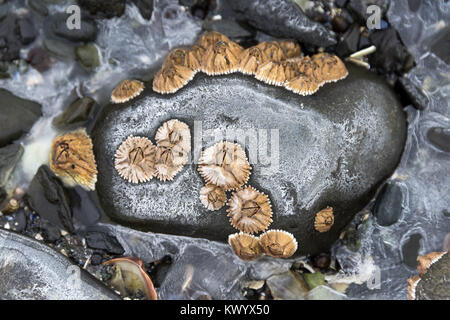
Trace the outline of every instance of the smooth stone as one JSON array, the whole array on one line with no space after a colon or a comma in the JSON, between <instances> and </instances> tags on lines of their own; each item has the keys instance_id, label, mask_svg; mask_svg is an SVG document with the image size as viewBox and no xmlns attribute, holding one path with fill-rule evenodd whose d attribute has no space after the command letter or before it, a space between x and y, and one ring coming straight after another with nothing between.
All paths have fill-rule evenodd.
<instances>
[{"instance_id":1,"label":"smooth stone","mask_svg":"<svg viewBox=\"0 0 450 320\"><path fill-rule=\"evenodd\" d=\"M30 17L21 17L9 12L5 16L1 17L0 22L0 61L12 61L20 58L20 52L21 48L31 43L36 37L36 31L32 21L31 21Z\"/></svg>"},{"instance_id":2,"label":"smooth stone","mask_svg":"<svg viewBox=\"0 0 450 320\"><path fill-rule=\"evenodd\" d=\"M42 115L42 108L40 104L36 102L20 98L14 95L10 92L4 89L0 88L0 148L18 139L28 132L34 124Z\"/></svg>"},{"instance_id":3,"label":"smooth stone","mask_svg":"<svg viewBox=\"0 0 450 320\"><path fill-rule=\"evenodd\" d=\"M73 42L78 42L85 41L83 42L95 41L97 34L97 27L94 21L84 16L81 20L80 29L76 28L70 30L67 26L67 20L69 15L65 13L58 13L53 15L46 19L44 28L47 35L52 35L58 37L60 37Z\"/></svg>"},{"instance_id":4,"label":"smooth stone","mask_svg":"<svg viewBox=\"0 0 450 320\"><path fill-rule=\"evenodd\" d=\"M360 26L356 23L352 25L342 37L342 39L337 46L336 51L336 52L339 56L344 57L349 55L357 51L358 51L358 46L360 38Z\"/></svg>"},{"instance_id":5,"label":"smooth stone","mask_svg":"<svg viewBox=\"0 0 450 320\"><path fill-rule=\"evenodd\" d=\"M427 137L428 139L433 145L441 150L446 152L450 152L450 129L448 128L434 127L430 129L429 129L427 133Z\"/></svg>"},{"instance_id":6,"label":"smooth stone","mask_svg":"<svg viewBox=\"0 0 450 320\"><path fill-rule=\"evenodd\" d=\"M308 287L304 282L299 275L295 275L293 271L289 271L284 273L277 275L272 276L266 280L267 285L269 288L272 295L275 300L304 300L308 292Z\"/></svg>"},{"instance_id":7,"label":"smooth stone","mask_svg":"<svg viewBox=\"0 0 450 320\"><path fill-rule=\"evenodd\" d=\"M75 265L64 256L46 245L24 236L15 233L0 229L0 275L0 299L11 300L102 300L119 299L119 297L102 283L84 270Z\"/></svg>"},{"instance_id":8,"label":"smooth stone","mask_svg":"<svg viewBox=\"0 0 450 320\"><path fill-rule=\"evenodd\" d=\"M71 233L75 232L72 220L72 211L70 207L67 195L62 183L49 168L48 166L44 165L39 168L39 169L29 185L26 196L27 202L31 209L35 211L42 219L46 220L61 229L64 229Z\"/></svg>"},{"instance_id":9,"label":"smooth stone","mask_svg":"<svg viewBox=\"0 0 450 320\"><path fill-rule=\"evenodd\" d=\"M431 266L423 276L417 285L416 290L416 299L421 300L450 300L450 256L448 252L436 262L431 265Z\"/></svg>"},{"instance_id":10,"label":"smooth stone","mask_svg":"<svg viewBox=\"0 0 450 320\"><path fill-rule=\"evenodd\" d=\"M393 181L386 184L380 192L380 194L377 198L374 209L374 214L375 214L377 223L382 226L389 226L397 222L401 217L403 213L403 208L406 207L404 194L406 195L407 191L404 187L397 182Z\"/></svg>"},{"instance_id":11,"label":"smooth stone","mask_svg":"<svg viewBox=\"0 0 450 320\"><path fill-rule=\"evenodd\" d=\"M419 252L421 248L421 241L423 241L422 235L417 233L409 236L408 238L402 246L401 248L402 256L402 260L404 264L413 269L417 268L417 257L419 256Z\"/></svg>"},{"instance_id":12,"label":"smooth stone","mask_svg":"<svg viewBox=\"0 0 450 320\"><path fill-rule=\"evenodd\" d=\"M144 19L149 20L150 20L152 15L154 6L153 1L154 0L131 0L136 6Z\"/></svg>"},{"instance_id":13,"label":"smooth stone","mask_svg":"<svg viewBox=\"0 0 450 320\"><path fill-rule=\"evenodd\" d=\"M3 201L6 200L7 196L7 193L5 189L1 187L0 188L0 203L1 205Z\"/></svg>"},{"instance_id":14,"label":"smooth stone","mask_svg":"<svg viewBox=\"0 0 450 320\"><path fill-rule=\"evenodd\" d=\"M238 19L244 21L250 25L275 37L284 38L293 38L299 41L317 46L326 47L336 44L336 35L321 24L310 20L303 12L297 4L290 0L268 0L264 1L254 0L229 0L227 2L236 13Z\"/></svg>"},{"instance_id":15,"label":"smooth stone","mask_svg":"<svg viewBox=\"0 0 450 320\"><path fill-rule=\"evenodd\" d=\"M35 47L30 50L27 56L27 61L30 65L41 73L43 73L50 69L52 65L57 61L53 58L48 51L44 49L39 47Z\"/></svg>"},{"instance_id":16,"label":"smooth stone","mask_svg":"<svg viewBox=\"0 0 450 320\"><path fill-rule=\"evenodd\" d=\"M0 149L0 187L4 187L8 181L11 174L14 170L17 164L22 156L24 151L23 147L19 144L12 144L7 146Z\"/></svg>"},{"instance_id":17,"label":"smooth stone","mask_svg":"<svg viewBox=\"0 0 450 320\"><path fill-rule=\"evenodd\" d=\"M43 16L47 16L49 13L48 9L45 3L41 0L28 0L27 3L28 6L32 9L38 13Z\"/></svg>"},{"instance_id":18,"label":"smooth stone","mask_svg":"<svg viewBox=\"0 0 450 320\"><path fill-rule=\"evenodd\" d=\"M125 11L126 0L77 0L78 5L82 8L87 10L93 15L103 18L107 18L120 17Z\"/></svg>"},{"instance_id":19,"label":"smooth stone","mask_svg":"<svg viewBox=\"0 0 450 320\"><path fill-rule=\"evenodd\" d=\"M422 88L418 87L408 76L409 75L404 75L403 77L399 78L399 83L401 87L405 92L407 96L411 101L411 102L415 108L419 110L423 110L426 109L430 102L429 98L427 96L423 91Z\"/></svg>"},{"instance_id":20,"label":"smooth stone","mask_svg":"<svg viewBox=\"0 0 450 320\"><path fill-rule=\"evenodd\" d=\"M323 274L319 272L314 272L316 273L305 273L304 272L303 277L309 288L311 290L321 285L325 285L325 281L324 276Z\"/></svg>"},{"instance_id":21,"label":"smooth stone","mask_svg":"<svg viewBox=\"0 0 450 320\"><path fill-rule=\"evenodd\" d=\"M92 71L93 70L100 65L99 52L97 48L93 43L88 43L90 44L81 45L75 48L75 53L76 57L80 63L83 67L85 69L88 71Z\"/></svg>"},{"instance_id":22,"label":"smooth stone","mask_svg":"<svg viewBox=\"0 0 450 320\"><path fill-rule=\"evenodd\" d=\"M88 231L85 236L87 246L93 249L97 249L105 251L108 253L117 255L121 255L125 252L123 248L114 236L106 232L100 231Z\"/></svg>"},{"instance_id":23,"label":"smooth stone","mask_svg":"<svg viewBox=\"0 0 450 320\"><path fill-rule=\"evenodd\" d=\"M215 212L208 211L199 201L199 191L205 183L197 171L196 161L202 148L223 140L227 129L232 136L226 140L235 140L234 134L241 132L238 141L248 139L250 134L259 130L259 162L256 157L257 146L253 143L250 158L253 169L248 184L269 195L274 213L270 229L282 229L294 234L299 244L298 254L315 254L327 251L353 216L368 203L381 183L391 175L397 165L405 143L406 123L401 106L393 92L381 78L361 68L351 66L348 79L332 84L327 84L313 96L302 97L279 87L271 86L239 74L217 77L209 77L199 74L184 88L174 95L158 95L149 89L130 103L106 106L91 134L99 172L96 188L103 210L117 222L150 231L227 241L228 234L237 232L230 224L226 215L226 206ZM175 117L189 124L192 137L201 138L198 130L203 130L203 143L193 144L193 163L185 166L172 182L161 182L155 178L149 182L137 185L129 183L120 177L114 167L114 155L118 147L129 135L144 136L152 139L163 122ZM335 223L329 232L321 233L314 230L314 220L316 213L327 206L334 207ZM267 157L267 141L273 140L272 160ZM276 148L277 140L276 131L279 136L279 148ZM279 159L275 158L275 150L279 150Z\"/></svg>"},{"instance_id":24,"label":"smooth stone","mask_svg":"<svg viewBox=\"0 0 450 320\"><path fill-rule=\"evenodd\" d=\"M346 300L347 296L346 295L335 290L327 286L323 285L322 285L315 288L308 293L308 300Z\"/></svg>"}]
</instances>

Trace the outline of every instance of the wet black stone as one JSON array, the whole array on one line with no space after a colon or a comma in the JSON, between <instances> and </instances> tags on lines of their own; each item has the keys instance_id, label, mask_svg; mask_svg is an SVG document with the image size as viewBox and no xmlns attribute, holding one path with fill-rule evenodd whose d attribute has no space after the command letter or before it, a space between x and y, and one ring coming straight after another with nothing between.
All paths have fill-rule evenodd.
<instances>
[{"instance_id":1,"label":"wet black stone","mask_svg":"<svg viewBox=\"0 0 450 320\"><path fill-rule=\"evenodd\" d=\"M153 5L153 0L131 0L137 7L139 10L143 18L147 19L148 20L151 18L153 10L154 4Z\"/></svg>"},{"instance_id":2,"label":"wet black stone","mask_svg":"<svg viewBox=\"0 0 450 320\"><path fill-rule=\"evenodd\" d=\"M337 7L344 8L346 5L348 1L349 0L335 0L335 3Z\"/></svg>"},{"instance_id":3,"label":"wet black stone","mask_svg":"<svg viewBox=\"0 0 450 320\"><path fill-rule=\"evenodd\" d=\"M41 105L36 102L20 98L14 95L10 92L4 89L0 88L0 148L18 139L28 132L34 124L42 115Z\"/></svg>"},{"instance_id":4,"label":"wet black stone","mask_svg":"<svg viewBox=\"0 0 450 320\"><path fill-rule=\"evenodd\" d=\"M372 72L349 65L349 78L333 84L327 84L312 96L302 97L279 87L270 86L239 73L217 77L208 77L200 73L184 88L172 95L159 95L148 89L136 99L126 104L107 106L99 117L91 135L99 171L97 193L104 212L116 222L144 230L225 241L230 233L237 232L229 223L226 213L226 206L216 212L207 211L198 199L200 189L205 183L198 174L196 162L199 150L225 138L205 133L208 129L223 133L229 130L243 130L247 133L253 130L269 130L266 137L270 142L271 129L279 131L280 164L274 173L264 173L268 166L260 162L253 162L249 184L269 195L274 210L272 229L282 229L293 233L301 245L297 254L315 254L328 251L344 226L370 201L379 185L394 172L403 149L406 135L406 123L402 107L393 92L386 83ZM120 144L131 134L153 138L158 128L163 122L175 118L188 123L193 137L196 121L201 121L203 139L192 152L194 159L170 182L161 182L155 178L147 183L132 185L119 176L113 165L114 154ZM314 228L314 215L329 204L335 211L335 224L329 232L319 234ZM345 122L356 126L350 141L331 129L340 127ZM298 160L314 154L314 158L306 163ZM314 186L325 182L332 183L326 188ZM375 122L378 130L370 129ZM304 180L312 176L316 177L311 181ZM148 117L156 113L159 117ZM341 155L344 146L347 151ZM349 173L352 179L344 177ZM229 136L226 140L236 140Z\"/></svg>"},{"instance_id":5,"label":"wet black stone","mask_svg":"<svg viewBox=\"0 0 450 320\"><path fill-rule=\"evenodd\" d=\"M314 266L319 268L322 269L326 269L330 266L331 260L330 255L326 253L323 253L318 255L313 258Z\"/></svg>"},{"instance_id":6,"label":"wet black stone","mask_svg":"<svg viewBox=\"0 0 450 320\"><path fill-rule=\"evenodd\" d=\"M27 3L29 7L38 13L43 16L47 16L49 12L47 7L43 0L28 0Z\"/></svg>"},{"instance_id":7,"label":"wet black stone","mask_svg":"<svg viewBox=\"0 0 450 320\"><path fill-rule=\"evenodd\" d=\"M93 15L104 18L120 17L125 11L126 0L76 0L80 7L88 11Z\"/></svg>"},{"instance_id":8,"label":"wet black stone","mask_svg":"<svg viewBox=\"0 0 450 320\"><path fill-rule=\"evenodd\" d=\"M70 15L65 13L58 13L51 16L46 19L44 28L47 37L60 37L73 42L84 42L95 41L97 34L97 27L94 21L88 17L82 14L80 29L75 28L70 30L67 26L67 20Z\"/></svg>"},{"instance_id":9,"label":"wet black stone","mask_svg":"<svg viewBox=\"0 0 450 320\"><path fill-rule=\"evenodd\" d=\"M423 110L426 109L429 103L429 99L422 90L422 89L415 85L407 76L402 76L404 77L399 78L399 82L400 88L406 95L407 96L414 107L419 110Z\"/></svg>"},{"instance_id":10,"label":"wet black stone","mask_svg":"<svg viewBox=\"0 0 450 320\"><path fill-rule=\"evenodd\" d=\"M450 27L447 27L440 31L438 35L435 36L433 41L430 47L431 52L432 52L448 64L450 64Z\"/></svg>"},{"instance_id":11,"label":"wet black stone","mask_svg":"<svg viewBox=\"0 0 450 320\"><path fill-rule=\"evenodd\" d=\"M402 75L406 68L405 68L411 57L404 45L402 43L397 33L394 28L391 27L384 30L379 30L372 32L368 39L377 47L377 51L369 56L369 61L372 67L373 66L383 70L385 72L394 72Z\"/></svg>"},{"instance_id":12,"label":"wet black stone","mask_svg":"<svg viewBox=\"0 0 450 320\"><path fill-rule=\"evenodd\" d=\"M35 47L30 50L27 57L27 61L31 66L37 70L42 73L50 69L50 67L54 64L56 60L52 57L51 56L49 52L44 49L39 47Z\"/></svg>"},{"instance_id":13,"label":"wet black stone","mask_svg":"<svg viewBox=\"0 0 450 320\"><path fill-rule=\"evenodd\" d=\"M251 28L235 21L231 20L222 19L220 20L208 20L203 23L203 29L207 31L216 31L225 35L235 42L241 43L247 41L255 37L256 32Z\"/></svg>"},{"instance_id":14,"label":"wet black stone","mask_svg":"<svg viewBox=\"0 0 450 320\"><path fill-rule=\"evenodd\" d=\"M7 195L7 193L5 189L1 187L0 188L0 205L5 199L6 201Z\"/></svg>"},{"instance_id":15,"label":"wet black stone","mask_svg":"<svg viewBox=\"0 0 450 320\"><path fill-rule=\"evenodd\" d=\"M418 262L417 263L417 258L419 254L419 250L421 249L421 244L422 236L419 234L413 234L409 236L409 237L403 245L401 249L402 251L403 263L414 270L417 266Z\"/></svg>"},{"instance_id":16,"label":"wet black stone","mask_svg":"<svg viewBox=\"0 0 450 320\"><path fill-rule=\"evenodd\" d=\"M12 61L20 58L20 49L33 41L36 36L36 31L29 17L19 17L13 13L9 13L0 20L0 61Z\"/></svg>"},{"instance_id":17,"label":"wet black stone","mask_svg":"<svg viewBox=\"0 0 450 320\"><path fill-rule=\"evenodd\" d=\"M20 35L20 37L22 44L27 45L34 41L36 37L36 31L35 27L32 22L31 19L27 18L23 18L18 20L18 24Z\"/></svg>"},{"instance_id":18,"label":"wet black stone","mask_svg":"<svg viewBox=\"0 0 450 320\"><path fill-rule=\"evenodd\" d=\"M10 176L23 154L23 147L19 144L11 144L0 149L0 187L4 187L9 179Z\"/></svg>"},{"instance_id":19,"label":"wet black stone","mask_svg":"<svg viewBox=\"0 0 450 320\"><path fill-rule=\"evenodd\" d=\"M74 129L78 127L81 127L86 125L88 121L92 120L96 109L98 106L95 100L89 97L84 97L78 99L71 103L69 107L61 114L53 119L52 125L59 129Z\"/></svg>"},{"instance_id":20,"label":"wet black stone","mask_svg":"<svg viewBox=\"0 0 450 320\"><path fill-rule=\"evenodd\" d=\"M254 0L230 0L228 3L236 13L238 20L242 20L254 27L276 37L283 38L293 38L299 41L311 44L317 46L326 47L336 44L336 37L334 33L318 23L310 20L302 11L297 4L290 0L268 0L264 1Z\"/></svg>"},{"instance_id":21,"label":"wet black stone","mask_svg":"<svg viewBox=\"0 0 450 320\"><path fill-rule=\"evenodd\" d=\"M66 192L61 182L47 166L43 165L39 169L31 182L27 192L26 198L30 208L36 212L40 216L42 220L46 220L54 225L71 233L74 233L74 227L72 221L72 212L67 199Z\"/></svg>"},{"instance_id":22,"label":"wet black stone","mask_svg":"<svg viewBox=\"0 0 450 320\"><path fill-rule=\"evenodd\" d=\"M51 223L45 220L40 220L40 224L39 225L43 239L48 243L53 243L60 239L61 235L60 229Z\"/></svg>"},{"instance_id":23,"label":"wet black stone","mask_svg":"<svg viewBox=\"0 0 450 320\"><path fill-rule=\"evenodd\" d=\"M450 129L448 128L435 127L428 130L427 135L428 140L435 146L440 149L446 152L450 152Z\"/></svg>"},{"instance_id":24,"label":"wet black stone","mask_svg":"<svg viewBox=\"0 0 450 320\"><path fill-rule=\"evenodd\" d=\"M422 277L416 287L416 299L421 300L450 300L450 255L447 251L437 262L433 263L426 273Z\"/></svg>"},{"instance_id":25,"label":"wet black stone","mask_svg":"<svg viewBox=\"0 0 450 320\"><path fill-rule=\"evenodd\" d=\"M422 0L408 0L408 5L411 11L416 12L418 11L421 5Z\"/></svg>"},{"instance_id":26,"label":"wet black stone","mask_svg":"<svg viewBox=\"0 0 450 320\"><path fill-rule=\"evenodd\" d=\"M79 222L85 226L90 226L96 224L100 220L101 214L99 211L96 202L90 197L93 196L94 198L95 193L87 191L79 186L73 188L67 189L67 193L69 198L69 202L73 213L73 220Z\"/></svg>"},{"instance_id":27,"label":"wet black stone","mask_svg":"<svg viewBox=\"0 0 450 320\"><path fill-rule=\"evenodd\" d=\"M389 7L389 0L349 0L347 7L350 10L357 16L358 20L361 25L366 25L366 22L369 16L374 13L368 14L366 9L371 5L377 5L381 10L381 18L385 15L387 10Z\"/></svg>"},{"instance_id":28,"label":"wet black stone","mask_svg":"<svg viewBox=\"0 0 450 320\"><path fill-rule=\"evenodd\" d=\"M342 37L342 39L337 46L336 51L336 52L340 57L344 57L349 55L357 51L360 37L360 29L359 31L360 26L357 24L353 24Z\"/></svg>"},{"instance_id":29,"label":"wet black stone","mask_svg":"<svg viewBox=\"0 0 450 320\"><path fill-rule=\"evenodd\" d=\"M382 226L389 226L397 222L401 217L403 212L404 202L404 194L406 190L396 182L394 181L386 184L382 189L376 200L374 208L374 214L375 214L377 223Z\"/></svg>"},{"instance_id":30,"label":"wet black stone","mask_svg":"<svg viewBox=\"0 0 450 320\"><path fill-rule=\"evenodd\" d=\"M332 26L334 31L340 33L341 33L345 32L348 28L349 26L349 22L343 17L339 15L337 15L333 18L332 22Z\"/></svg>"},{"instance_id":31,"label":"wet black stone","mask_svg":"<svg viewBox=\"0 0 450 320\"><path fill-rule=\"evenodd\" d=\"M358 45L358 50L361 50L370 46L371 44L369 39L367 35L365 34L361 34Z\"/></svg>"},{"instance_id":32,"label":"wet black stone","mask_svg":"<svg viewBox=\"0 0 450 320\"><path fill-rule=\"evenodd\" d=\"M19 211L18 211L12 215L12 220L10 223L12 230L19 232L20 232L24 231L27 225L27 222L26 215L23 209L19 209Z\"/></svg>"},{"instance_id":33,"label":"wet black stone","mask_svg":"<svg viewBox=\"0 0 450 320\"><path fill-rule=\"evenodd\" d=\"M107 233L103 231L88 231L85 236L87 246L93 249L103 250L108 253L117 255L121 255L124 253L124 249L114 236Z\"/></svg>"}]
</instances>

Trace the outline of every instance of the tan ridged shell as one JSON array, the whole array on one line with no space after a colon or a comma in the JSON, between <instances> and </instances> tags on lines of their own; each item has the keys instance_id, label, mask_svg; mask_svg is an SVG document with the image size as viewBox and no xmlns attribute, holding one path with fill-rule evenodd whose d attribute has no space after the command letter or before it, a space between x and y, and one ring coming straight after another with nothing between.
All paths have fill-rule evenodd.
<instances>
[{"instance_id":1,"label":"tan ridged shell","mask_svg":"<svg viewBox=\"0 0 450 320\"><path fill-rule=\"evenodd\" d=\"M231 41L229 38L222 34L215 31L208 31L203 34L196 44L197 45L207 50L218 42L221 41Z\"/></svg>"},{"instance_id":2,"label":"tan ridged shell","mask_svg":"<svg viewBox=\"0 0 450 320\"><path fill-rule=\"evenodd\" d=\"M183 165L187 163L189 158L189 153L191 150L191 136L189 127L187 124L176 119L171 119L158 128L155 138L158 147L162 147L171 152L170 158L170 163L176 166Z\"/></svg>"},{"instance_id":3,"label":"tan ridged shell","mask_svg":"<svg viewBox=\"0 0 450 320\"><path fill-rule=\"evenodd\" d=\"M187 84L194 76L196 72L191 69L187 67L171 64L167 64L169 65L164 66L158 71L153 80L153 91L163 94L168 94L173 93L177 91Z\"/></svg>"},{"instance_id":4,"label":"tan ridged shell","mask_svg":"<svg viewBox=\"0 0 450 320\"><path fill-rule=\"evenodd\" d=\"M268 196L252 187L249 186L234 192L227 204L229 208L227 209L228 215L230 218L230 223L238 230L251 234L265 231L272 222L272 210L270 200Z\"/></svg>"},{"instance_id":5,"label":"tan ridged shell","mask_svg":"<svg viewBox=\"0 0 450 320\"><path fill-rule=\"evenodd\" d=\"M204 48L198 45L195 45L189 50L188 55L188 60L190 68L194 70L195 71L200 71L201 69L201 64L204 54L205 56L206 51Z\"/></svg>"},{"instance_id":6,"label":"tan ridged shell","mask_svg":"<svg viewBox=\"0 0 450 320\"><path fill-rule=\"evenodd\" d=\"M419 276L414 276L411 278L407 279L407 296L409 300L415 300L416 295L415 293L417 285L421 279Z\"/></svg>"},{"instance_id":7,"label":"tan ridged shell","mask_svg":"<svg viewBox=\"0 0 450 320\"><path fill-rule=\"evenodd\" d=\"M203 58L201 68L203 72L209 75L218 75L231 73L237 71L239 67L240 57L244 49L238 45L230 40L228 41L219 41L214 45L208 48L205 53Z\"/></svg>"},{"instance_id":8,"label":"tan ridged shell","mask_svg":"<svg viewBox=\"0 0 450 320\"><path fill-rule=\"evenodd\" d=\"M238 233L229 235L228 240L229 245L231 246L235 254L241 259L245 261L249 261L254 260L262 256L263 252L259 239L257 237L242 232Z\"/></svg>"},{"instance_id":9,"label":"tan ridged shell","mask_svg":"<svg viewBox=\"0 0 450 320\"><path fill-rule=\"evenodd\" d=\"M120 145L115 154L115 167L121 177L130 182L135 184L139 183L146 182L152 179L156 171L155 166L155 156L156 148L148 138L130 136Z\"/></svg>"},{"instance_id":10,"label":"tan ridged shell","mask_svg":"<svg viewBox=\"0 0 450 320\"><path fill-rule=\"evenodd\" d=\"M135 80L124 80L116 86L112 92L111 97L111 101L114 103L121 103L126 102L134 98L139 95L144 90L144 85L141 81Z\"/></svg>"},{"instance_id":11,"label":"tan ridged shell","mask_svg":"<svg viewBox=\"0 0 450 320\"><path fill-rule=\"evenodd\" d=\"M314 79L303 74L300 74L300 75L288 81L283 85L287 89L303 96L311 95L318 91L319 87L319 83Z\"/></svg>"},{"instance_id":12,"label":"tan ridged shell","mask_svg":"<svg viewBox=\"0 0 450 320\"><path fill-rule=\"evenodd\" d=\"M222 188L212 185L207 185L203 187L202 187L200 191L200 197L201 202L208 210L213 211L219 210L221 208L225 205L227 199L224 191Z\"/></svg>"},{"instance_id":13,"label":"tan ridged shell","mask_svg":"<svg viewBox=\"0 0 450 320\"><path fill-rule=\"evenodd\" d=\"M243 185L247 182L251 172L251 167L243 150L239 145L226 141L222 141L204 150L199 160L198 170L201 176L205 179L206 183L215 185L221 187L226 191L235 189Z\"/></svg>"},{"instance_id":14,"label":"tan ridged shell","mask_svg":"<svg viewBox=\"0 0 450 320\"><path fill-rule=\"evenodd\" d=\"M327 53L320 53L312 56L312 60L317 64L321 72L321 77L324 82L335 82L342 79L346 78L348 74L348 71L345 65L340 58L334 55Z\"/></svg>"},{"instance_id":15,"label":"tan ridged shell","mask_svg":"<svg viewBox=\"0 0 450 320\"><path fill-rule=\"evenodd\" d=\"M261 48L255 46L245 49L242 53L240 59L239 67L239 71L246 74L254 75L256 72L259 66L270 60L264 52L263 52Z\"/></svg>"},{"instance_id":16,"label":"tan ridged shell","mask_svg":"<svg viewBox=\"0 0 450 320\"><path fill-rule=\"evenodd\" d=\"M176 157L173 149L169 147L165 147L158 145L156 149L155 161L156 163L155 167L156 169L156 177L161 181L171 181L175 176L178 172L180 172L183 166L183 162L185 161L183 157Z\"/></svg>"},{"instance_id":17,"label":"tan ridged shell","mask_svg":"<svg viewBox=\"0 0 450 320\"><path fill-rule=\"evenodd\" d=\"M300 57L301 53L301 48L299 44L296 41L292 40L283 40L278 42L282 50L283 50L285 59L290 59L298 57Z\"/></svg>"},{"instance_id":18,"label":"tan ridged shell","mask_svg":"<svg viewBox=\"0 0 450 320\"><path fill-rule=\"evenodd\" d=\"M259 239L264 252L268 255L277 258L288 258L292 256L296 251L298 247L297 242L295 238L291 233L281 230L270 230L260 235Z\"/></svg>"},{"instance_id":19,"label":"tan ridged shell","mask_svg":"<svg viewBox=\"0 0 450 320\"><path fill-rule=\"evenodd\" d=\"M283 86L286 80L286 75L284 65L282 62L274 61L267 61L267 62L259 66L256 72L255 77L259 80L271 85Z\"/></svg>"},{"instance_id":20,"label":"tan ridged shell","mask_svg":"<svg viewBox=\"0 0 450 320\"><path fill-rule=\"evenodd\" d=\"M319 87L326 83L322 77L322 70L321 70L319 65L315 62L308 56L303 58L297 63L298 69L298 71L303 74L310 78L317 83Z\"/></svg>"},{"instance_id":21,"label":"tan ridged shell","mask_svg":"<svg viewBox=\"0 0 450 320\"><path fill-rule=\"evenodd\" d=\"M97 179L97 167L94 154L92 141L84 128L65 134L61 135L55 138L52 144L50 159L50 168L66 185L71 186L79 185L90 190L95 190L95 186Z\"/></svg>"},{"instance_id":22,"label":"tan ridged shell","mask_svg":"<svg viewBox=\"0 0 450 320\"><path fill-rule=\"evenodd\" d=\"M334 223L334 219L333 208L331 207L327 207L317 213L315 219L314 226L317 231L322 233L330 230Z\"/></svg>"},{"instance_id":23,"label":"tan ridged shell","mask_svg":"<svg viewBox=\"0 0 450 320\"><path fill-rule=\"evenodd\" d=\"M431 252L424 256L419 256L417 260L418 264L417 268L420 276L423 276L427 271L431 265L439 260L445 253L446 252Z\"/></svg>"},{"instance_id":24,"label":"tan ridged shell","mask_svg":"<svg viewBox=\"0 0 450 320\"><path fill-rule=\"evenodd\" d=\"M269 41L271 42L263 42L259 43L256 47L261 48L262 50L265 54L270 60L280 62L286 59L286 57L282 48L281 48L279 43L274 41Z\"/></svg>"}]
</instances>

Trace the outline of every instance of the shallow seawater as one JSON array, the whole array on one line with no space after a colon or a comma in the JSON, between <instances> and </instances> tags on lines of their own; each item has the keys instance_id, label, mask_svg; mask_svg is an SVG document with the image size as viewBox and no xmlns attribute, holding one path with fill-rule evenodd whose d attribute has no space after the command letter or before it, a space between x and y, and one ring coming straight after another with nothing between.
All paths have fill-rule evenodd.
<instances>
[{"instance_id":1,"label":"shallow seawater","mask_svg":"<svg viewBox=\"0 0 450 320\"><path fill-rule=\"evenodd\" d=\"M331 252L342 268L339 274L325 277L330 285L349 284L346 294L349 299L406 299L406 279L416 274L416 256L443 249L445 236L450 233L450 192L450 152L430 138L429 130L450 130L450 67L442 58L442 53L428 50L434 44L432 40L449 26L448 6L442 0L433 8L422 6L417 13L408 6L408 1L391 1L392 5L388 13L392 25L396 27L402 40L413 55L417 65L405 77L421 88L430 102L425 110L418 110L410 106L406 107L408 118L408 136L402 160L389 182L398 185L401 192L401 215L396 222L388 226L380 225L371 211L378 199L374 198L367 208L358 214L353 221L357 242L346 239L337 241ZM122 80L129 78L150 79L170 49L179 46L193 44L201 31L200 23L181 7L176 0L155 0L155 8L151 20L143 19L134 5L128 3L124 16L101 21L96 44L100 54L100 66L90 73L85 72L76 61L58 61L43 75L31 67L24 73L16 72L12 79L0 79L0 86L21 97L39 102L43 108L43 117L34 125L29 134L18 141L24 146L24 154L8 185L9 189L26 188L41 165L48 163L52 140L60 132L50 124L76 97L91 96L102 106L108 103L111 90ZM257 280L287 271L294 260L279 261L265 258L259 265L243 263L235 258L225 245L205 240L139 232L125 227L109 225L105 227L114 231L128 255L136 255L147 261L157 260L167 254L184 253L183 259L176 262L167 277L171 280L159 289L162 298L196 298L204 294L213 295L218 298L241 298L238 280ZM50 12L63 12L69 0L63 5L50 5ZM21 7L21 0L11 6L12 11ZM21 56L26 57L30 48L22 49ZM42 43L42 33L33 45ZM226 268L230 260L234 268ZM231 281L223 286L223 279ZM188 277L190 286L185 286Z\"/></svg>"}]
</instances>

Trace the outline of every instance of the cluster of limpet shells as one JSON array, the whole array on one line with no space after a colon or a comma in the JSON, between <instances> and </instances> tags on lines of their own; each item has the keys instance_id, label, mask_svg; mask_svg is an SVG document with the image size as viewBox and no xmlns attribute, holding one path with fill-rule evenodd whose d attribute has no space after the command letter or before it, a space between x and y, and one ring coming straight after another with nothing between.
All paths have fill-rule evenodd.
<instances>
[{"instance_id":1,"label":"cluster of limpet shells","mask_svg":"<svg viewBox=\"0 0 450 320\"><path fill-rule=\"evenodd\" d=\"M115 159L114 164L117 171L122 178L134 184L150 181L155 176L161 181L171 181L187 162L189 153L191 149L191 137L188 125L176 119L172 119L164 123L157 131L155 138L157 145L153 145L152 141L145 137L140 137L130 136L120 145L115 154Z\"/></svg>"},{"instance_id":2,"label":"cluster of limpet shells","mask_svg":"<svg viewBox=\"0 0 450 320\"><path fill-rule=\"evenodd\" d=\"M201 71L209 75L221 75L236 72L255 76L256 79L272 85L281 86L300 95L312 95L323 85L330 82L335 82L345 78L349 74L344 64L337 56L327 53L319 53L312 56L302 56L301 47L295 42L290 40L262 42L255 46L245 49L224 35L214 31L205 33L193 47L187 48L176 48L170 52L162 67L155 76L153 82L153 90L162 94L168 94L176 92L192 80L196 73Z\"/></svg>"},{"instance_id":3,"label":"cluster of limpet shells","mask_svg":"<svg viewBox=\"0 0 450 320\"><path fill-rule=\"evenodd\" d=\"M200 191L200 201L208 210L215 211L227 204L228 217L232 226L241 232L229 236L229 244L237 256L246 261L256 259L265 254L279 258L286 258L292 256L297 249L297 243L292 234L281 230L266 230L272 222L272 206L268 196L251 186L245 186L251 173L251 167L243 149L240 145L226 141L221 141L205 149L199 160L198 171L207 184ZM227 203L226 191L233 191L231 197ZM259 232L265 232L259 237L253 236Z\"/></svg>"}]
</instances>

